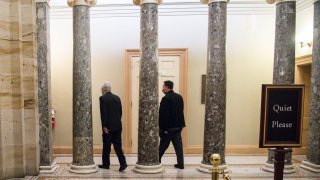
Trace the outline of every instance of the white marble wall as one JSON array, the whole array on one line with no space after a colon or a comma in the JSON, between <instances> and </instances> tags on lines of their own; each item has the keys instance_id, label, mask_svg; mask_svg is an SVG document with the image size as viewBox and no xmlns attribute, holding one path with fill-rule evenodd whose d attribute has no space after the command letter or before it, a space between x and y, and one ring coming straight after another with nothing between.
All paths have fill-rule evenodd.
<instances>
[{"instance_id":1,"label":"white marble wall","mask_svg":"<svg viewBox=\"0 0 320 180\"><path fill-rule=\"evenodd\" d=\"M0 125L1 129L0 134L0 179L4 179L16 177L23 177L26 175L36 175L38 172L39 150L37 97L37 81L35 31L35 0L0 0L0 82Z\"/></svg>"}]
</instances>

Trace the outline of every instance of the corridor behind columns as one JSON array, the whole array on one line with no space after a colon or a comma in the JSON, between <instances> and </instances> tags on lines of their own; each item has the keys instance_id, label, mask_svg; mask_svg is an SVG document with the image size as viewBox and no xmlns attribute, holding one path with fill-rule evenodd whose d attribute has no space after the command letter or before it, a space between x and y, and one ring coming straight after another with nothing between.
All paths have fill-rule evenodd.
<instances>
[{"instance_id":1,"label":"corridor behind columns","mask_svg":"<svg viewBox=\"0 0 320 180\"><path fill-rule=\"evenodd\" d=\"M16 1L0 0L0 175L0 179L20 178L35 179L211 179L210 174L202 173L212 167L208 160L209 154L218 153L225 159L223 168L228 169L231 179L271 179L274 174L261 170L268 159L268 150L259 148L260 109L261 103L261 84L273 84L275 67L279 69L274 63L277 57L275 52L287 53L287 50L276 47L277 37L275 29L284 30L277 22L277 6L283 2L279 0L270 5L264 0L247 1L233 0L227 3L223 1L167 0L162 1L152 0L145 5L129 0L99 0L95 1L81 0L68 1L64 0L32 0ZM294 172L284 175L285 179L320 179L320 174L311 172L319 170L318 151L317 137L319 110L317 106L319 90L315 89L319 80L319 35L317 30L319 26L319 1L307 0L296 0L295 34L290 45L295 49L290 54L291 60L289 66L294 68L295 73L290 75L296 84L306 84L306 91L302 135L302 147L293 149L291 162ZM174 169L177 160L171 146L159 166L157 159L157 116L158 106L163 95L161 91L162 81L169 79L176 83L175 89L184 99L184 113L186 125L182 132L183 146L185 158L185 170ZM101 163L102 141L99 102L101 94L101 84L108 80L112 85L112 92L118 95L122 102L123 117L122 144L129 167L122 173L118 172L119 164L112 149L110 170L99 169L95 166ZM144 106L152 107L152 114L144 108L144 124L155 131L138 131L140 90L144 87L143 92L155 95L152 102L144 102ZM142 174L135 171L137 161L147 167L157 167L158 174ZM141 143L146 154L139 152L138 133L144 137L149 137L148 144ZM140 73L138 69L141 57L152 57L142 61L150 67ZM145 80L152 77L152 81L141 82L142 75ZM89 174L78 174L84 170ZM152 157L152 161L145 157Z\"/></svg>"}]
</instances>

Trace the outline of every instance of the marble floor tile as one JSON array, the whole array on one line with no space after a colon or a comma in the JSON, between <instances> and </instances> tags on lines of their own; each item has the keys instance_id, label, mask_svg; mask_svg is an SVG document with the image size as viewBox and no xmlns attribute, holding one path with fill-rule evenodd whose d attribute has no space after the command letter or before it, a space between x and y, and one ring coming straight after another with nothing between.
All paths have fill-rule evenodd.
<instances>
[{"instance_id":1,"label":"marble floor tile","mask_svg":"<svg viewBox=\"0 0 320 180\"><path fill-rule=\"evenodd\" d=\"M200 180L205 179L210 180L212 175L199 172L197 169L202 159L202 155L185 155L185 170L175 169L172 165L176 163L176 158L174 154L168 154L164 156L162 163L164 171L159 174L138 174L133 171L137 158L135 154L131 154L126 156L129 167L123 172L118 172L119 164L116 156L111 155L111 166L109 170L99 169L98 172L91 174L86 174L82 175L71 173L69 170L72 159L71 155L61 156L56 156L55 158L58 168L54 174L40 174L36 177L26 177L26 179L44 179L48 180L65 179L77 179L81 180L86 179L102 180L103 179L113 179L148 180L146 179L154 180L161 179L168 180L181 179ZM232 180L246 180L250 179L265 180L273 180L273 174L260 170L267 158L267 156L227 156L226 159L230 173L228 173ZM320 173L316 174L302 169L298 166L300 162L305 159L305 156L293 156L293 160L296 170L296 172L292 174L285 174L284 180L293 180L297 179L302 180L320 180ZM97 155L94 158L96 164L101 164L101 156Z\"/></svg>"}]
</instances>

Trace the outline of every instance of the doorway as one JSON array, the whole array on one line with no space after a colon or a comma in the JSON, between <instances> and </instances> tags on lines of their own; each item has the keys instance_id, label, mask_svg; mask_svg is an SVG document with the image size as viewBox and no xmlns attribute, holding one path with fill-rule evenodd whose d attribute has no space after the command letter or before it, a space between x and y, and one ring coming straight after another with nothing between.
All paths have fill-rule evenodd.
<instances>
[{"instance_id":1,"label":"doorway","mask_svg":"<svg viewBox=\"0 0 320 180\"><path fill-rule=\"evenodd\" d=\"M126 51L126 56L125 63L126 67L125 96L125 133L124 131L125 139L125 146L129 153L137 153L138 145L138 119L139 97L139 79L140 57L140 53L138 49L131 49ZM185 118L186 120L187 104L187 49L159 49L159 57L158 61L159 75L159 103L164 95L161 90L162 90L162 85L164 80L170 80L174 82L174 91L182 95L184 99L184 108ZM185 128L182 134L184 149L186 146L186 133ZM174 153L173 147L169 147L166 153Z\"/></svg>"},{"instance_id":2,"label":"doorway","mask_svg":"<svg viewBox=\"0 0 320 180\"><path fill-rule=\"evenodd\" d=\"M303 84L305 85L304 108L303 112L302 135L302 146L300 150L302 152L295 152L298 154L306 154L308 135L309 118L310 110L310 94L311 72L312 58L311 54L306 56L299 57L296 59L295 78L295 84ZM295 151L299 151L299 149L295 149Z\"/></svg>"}]
</instances>

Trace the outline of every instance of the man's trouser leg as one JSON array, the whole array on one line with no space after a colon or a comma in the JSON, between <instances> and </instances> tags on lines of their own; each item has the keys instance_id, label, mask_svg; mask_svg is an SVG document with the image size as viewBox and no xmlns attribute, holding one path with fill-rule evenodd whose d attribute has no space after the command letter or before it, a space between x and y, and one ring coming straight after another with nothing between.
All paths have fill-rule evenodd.
<instances>
[{"instance_id":1,"label":"man's trouser leg","mask_svg":"<svg viewBox=\"0 0 320 180\"><path fill-rule=\"evenodd\" d=\"M177 163L182 166L184 166L183 148L183 147L181 134L182 130L183 129L172 132L173 133L172 138L172 142L176 153L177 159Z\"/></svg>"}]
</instances>

